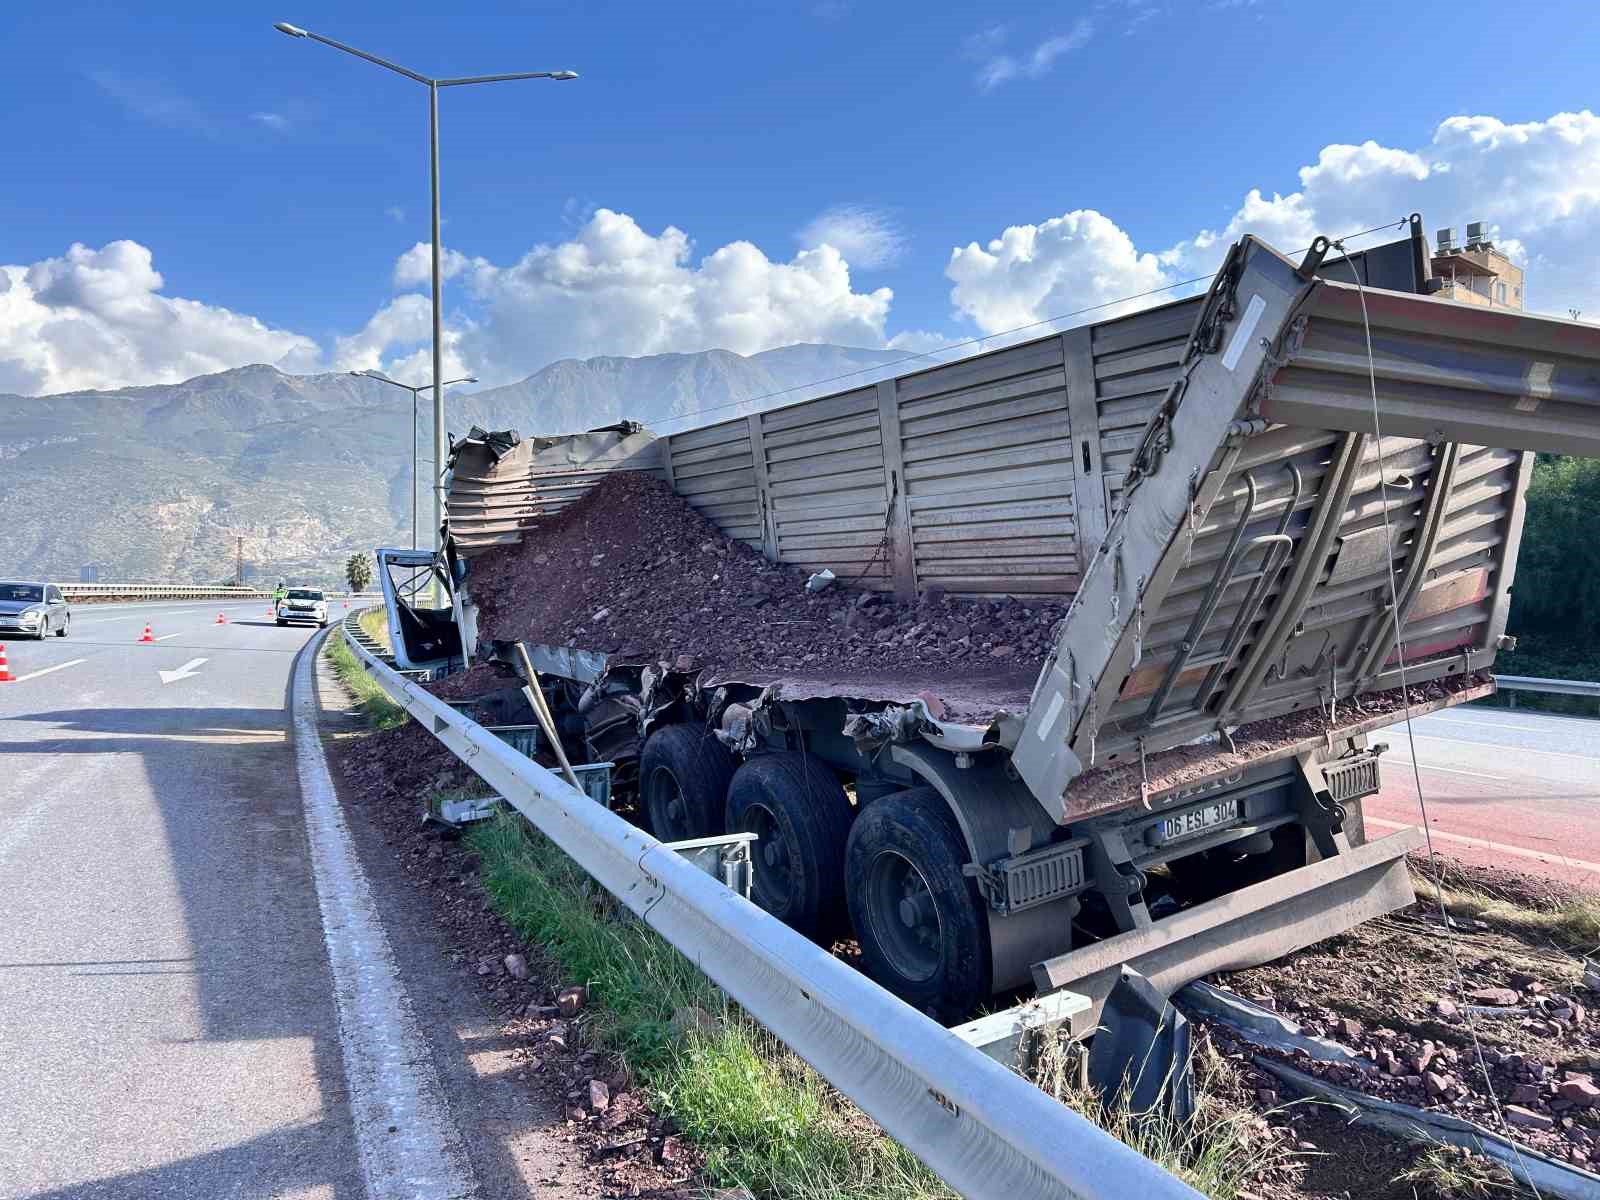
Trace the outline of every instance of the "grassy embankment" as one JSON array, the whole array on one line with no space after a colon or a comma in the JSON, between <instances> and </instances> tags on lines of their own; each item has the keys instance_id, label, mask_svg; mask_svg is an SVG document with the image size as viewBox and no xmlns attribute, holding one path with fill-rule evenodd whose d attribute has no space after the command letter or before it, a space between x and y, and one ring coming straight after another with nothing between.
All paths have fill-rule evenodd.
<instances>
[{"instance_id":1,"label":"grassy embankment","mask_svg":"<svg viewBox=\"0 0 1600 1200\"><path fill-rule=\"evenodd\" d=\"M408 717L406 711L394 703L362 667L339 630L335 628L327 637L324 651L340 680L351 692L373 728L377 730L392 729L404 724ZM370 634L379 635L368 622L374 613L363 613L359 619ZM383 640L387 645L387 630L382 612L376 613Z\"/></svg>"},{"instance_id":2,"label":"grassy embankment","mask_svg":"<svg viewBox=\"0 0 1600 1200\"><path fill-rule=\"evenodd\" d=\"M942 1200L954 1193L734 1004L658 935L621 908L552 843L513 816L502 816L468 834L493 905L525 940L551 956L569 979L587 984L592 1002L583 1019L585 1041L620 1053L656 1104L704 1153L709 1174L721 1185L746 1187L764 1200ZM1263 1154L1260 1137L1252 1136L1251 1116L1203 1094L1198 1119L1186 1127L1134 1120L1118 1105L1102 1106L1079 1091L1069 1071L1057 1071L1040 1080L1042 1085L1211 1196L1232 1200L1253 1176Z\"/></svg>"}]
</instances>

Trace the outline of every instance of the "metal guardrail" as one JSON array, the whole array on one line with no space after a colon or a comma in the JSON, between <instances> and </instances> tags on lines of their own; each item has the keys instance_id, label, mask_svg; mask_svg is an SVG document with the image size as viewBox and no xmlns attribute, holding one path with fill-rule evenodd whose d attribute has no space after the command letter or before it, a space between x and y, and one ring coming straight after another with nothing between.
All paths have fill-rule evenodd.
<instances>
[{"instance_id":1,"label":"metal guardrail","mask_svg":"<svg viewBox=\"0 0 1600 1200\"><path fill-rule=\"evenodd\" d=\"M1492 676L1500 691L1537 693L1588 697L1600 699L1600 682L1503 675Z\"/></svg>"},{"instance_id":2,"label":"metal guardrail","mask_svg":"<svg viewBox=\"0 0 1600 1200\"><path fill-rule=\"evenodd\" d=\"M667 939L740 1005L965 1197L1018 1199L1024 1197L1198 1199L1198 1192L724 886L416 684L403 678L351 636L352 651L383 690L629 909Z\"/></svg>"},{"instance_id":3,"label":"metal guardrail","mask_svg":"<svg viewBox=\"0 0 1600 1200\"><path fill-rule=\"evenodd\" d=\"M67 599L128 598L161 598L184 599L215 598L260 598L270 596L271 592L258 589L199 585L167 585L157 584L79 583L58 585Z\"/></svg>"}]
</instances>

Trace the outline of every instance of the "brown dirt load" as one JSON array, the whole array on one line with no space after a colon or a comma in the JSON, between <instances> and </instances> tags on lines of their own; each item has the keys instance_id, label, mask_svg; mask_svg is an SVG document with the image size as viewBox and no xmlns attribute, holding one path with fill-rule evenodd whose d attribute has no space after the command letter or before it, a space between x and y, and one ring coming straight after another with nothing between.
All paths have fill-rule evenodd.
<instances>
[{"instance_id":1,"label":"brown dirt load","mask_svg":"<svg viewBox=\"0 0 1600 1200\"><path fill-rule=\"evenodd\" d=\"M1023 709L1066 605L1030 599L957 600L930 588L914 605L850 587L848 575L821 593L806 591L807 572L767 561L758 550L727 537L658 479L619 471L595 486L586 496L525 534L521 544L476 557L466 586L480 608L479 638L576 647L670 662L689 655L715 679L765 684L783 680L786 694L848 694L868 699L910 701L926 691L945 703L951 720L986 721L1001 709Z\"/></svg>"}]
</instances>

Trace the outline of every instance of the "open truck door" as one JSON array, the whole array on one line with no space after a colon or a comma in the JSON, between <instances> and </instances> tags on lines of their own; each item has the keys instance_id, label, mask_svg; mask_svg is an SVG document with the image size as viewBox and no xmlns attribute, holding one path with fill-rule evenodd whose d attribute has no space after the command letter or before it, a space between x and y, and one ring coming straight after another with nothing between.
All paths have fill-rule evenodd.
<instances>
[{"instance_id":1,"label":"open truck door","mask_svg":"<svg viewBox=\"0 0 1600 1200\"><path fill-rule=\"evenodd\" d=\"M375 553L378 566L378 575L391 632L396 665L401 669L446 671L468 667L471 639L449 566L449 557L441 561L431 550L379 549ZM436 600L442 594L449 602L441 607Z\"/></svg>"}]
</instances>

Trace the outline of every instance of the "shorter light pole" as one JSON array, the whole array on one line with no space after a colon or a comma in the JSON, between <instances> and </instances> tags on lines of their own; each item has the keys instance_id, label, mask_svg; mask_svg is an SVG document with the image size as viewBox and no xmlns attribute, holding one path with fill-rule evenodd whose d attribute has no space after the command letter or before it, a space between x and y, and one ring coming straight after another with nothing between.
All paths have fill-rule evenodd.
<instances>
[{"instance_id":1,"label":"shorter light pole","mask_svg":"<svg viewBox=\"0 0 1600 1200\"><path fill-rule=\"evenodd\" d=\"M350 371L351 376L375 380L408 391L412 397L412 416L413 452L411 457L412 497L411 547L417 550L417 485L418 441L417 434L418 412L418 397L421 392L435 387L432 382L420 385L405 385L378 372L370 371ZM444 381L439 385L440 389L458 383L478 383L477 377L463 377L458 379Z\"/></svg>"}]
</instances>

